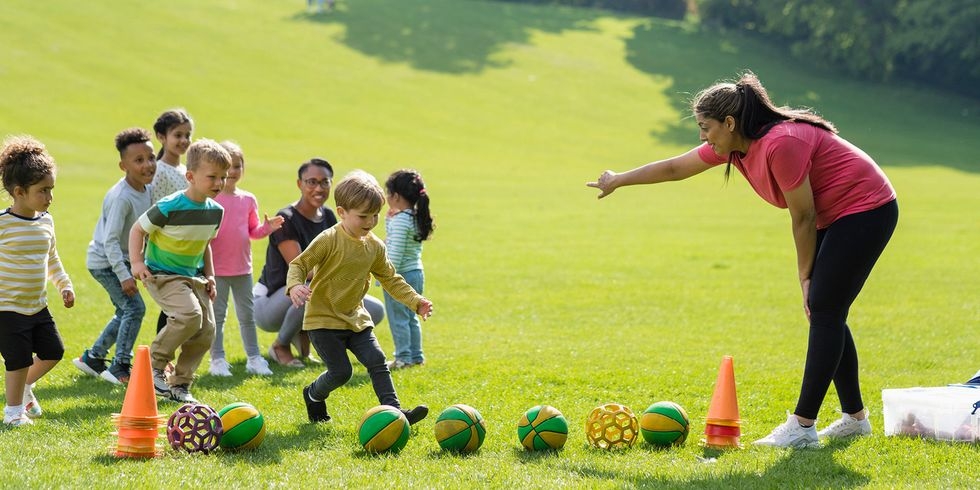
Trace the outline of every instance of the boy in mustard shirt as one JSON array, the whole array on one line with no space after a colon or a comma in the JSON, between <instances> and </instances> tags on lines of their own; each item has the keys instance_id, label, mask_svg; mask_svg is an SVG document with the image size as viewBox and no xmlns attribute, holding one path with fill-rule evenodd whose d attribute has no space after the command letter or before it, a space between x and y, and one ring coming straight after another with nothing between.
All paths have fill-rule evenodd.
<instances>
[{"instance_id":1,"label":"boy in mustard shirt","mask_svg":"<svg viewBox=\"0 0 980 490\"><path fill-rule=\"evenodd\" d=\"M334 191L340 222L316 237L306 249L289 264L286 291L296 307L306 304L303 330L308 331L311 342L328 369L302 391L309 419L312 423L330 421L325 402L330 393L352 379L352 366L345 351L350 350L367 369L380 404L401 408L383 352L373 332L374 325L362 302L370 284L370 275L374 276L391 296L427 319L433 311L432 303L420 295L397 274L386 253L384 242L370 231L378 224L379 213L385 201L384 191L373 177L363 171L355 171L344 178ZM402 410L411 425L427 416L428 409L424 404L409 410ZM310 271L314 271L309 286L305 282Z\"/></svg>"}]
</instances>

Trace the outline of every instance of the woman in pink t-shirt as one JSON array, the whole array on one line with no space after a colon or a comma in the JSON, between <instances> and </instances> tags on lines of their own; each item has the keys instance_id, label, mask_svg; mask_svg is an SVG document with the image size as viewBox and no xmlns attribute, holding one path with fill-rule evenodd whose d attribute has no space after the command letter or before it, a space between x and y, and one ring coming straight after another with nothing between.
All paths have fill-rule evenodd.
<instances>
[{"instance_id":1,"label":"woman in pink t-shirt","mask_svg":"<svg viewBox=\"0 0 980 490\"><path fill-rule=\"evenodd\" d=\"M795 411L768 436L755 442L759 445L785 447L817 446L820 436L839 437L870 434L871 430L860 392L856 347L846 321L848 312L897 225L898 211L895 191L881 169L866 153L838 136L833 124L808 110L774 106L755 74L746 73L735 83L718 83L697 94L691 107L700 129L702 145L678 156L650 163L623 173L604 171L597 180L586 185L600 189L599 199L624 186L682 180L726 162L726 180L732 166L739 170L757 193L770 204L789 210L797 255L804 310L810 325L808 349L801 390ZM842 417L818 433L815 428L816 416L832 381L841 401Z\"/></svg>"}]
</instances>

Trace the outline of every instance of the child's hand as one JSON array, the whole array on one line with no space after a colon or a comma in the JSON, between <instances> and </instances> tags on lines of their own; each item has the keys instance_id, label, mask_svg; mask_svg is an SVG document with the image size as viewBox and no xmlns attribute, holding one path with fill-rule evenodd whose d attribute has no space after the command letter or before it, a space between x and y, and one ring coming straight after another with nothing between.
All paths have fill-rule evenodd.
<instances>
[{"instance_id":1,"label":"child's hand","mask_svg":"<svg viewBox=\"0 0 980 490\"><path fill-rule=\"evenodd\" d=\"M62 295L63 303L66 308L72 308L74 304L75 300L75 296L72 290L66 290L62 291Z\"/></svg>"},{"instance_id":2,"label":"child's hand","mask_svg":"<svg viewBox=\"0 0 980 490\"><path fill-rule=\"evenodd\" d=\"M122 290L125 295L131 297L135 296L138 292L138 288L136 282L134 278L130 278L125 280L121 283Z\"/></svg>"},{"instance_id":3,"label":"child's hand","mask_svg":"<svg viewBox=\"0 0 980 490\"><path fill-rule=\"evenodd\" d=\"M134 263L131 268L131 271L135 279L137 279L145 283L147 280L152 278L152 274L149 270L147 266L142 262Z\"/></svg>"},{"instance_id":4,"label":"child's hand","mask_svg":"<svg viewBox=\"0 0 980 490\"><path fill-rule=\"evenodd\" d=\"M281 228L284 222L284 218L279 215L274 216L274 218L270 220L267 214L264 214L264 225L270 233L275 231Z\"/></svg>"},{"instance_id":5,"label":"child's hand","mask_svg":"<svg viewBox=\"0 0 980 490\"><path fill-rule=\"evenodd\" d=\"M434 311L432 302L427 299L422 298L419 303L417 310L417 312L422 318L424 320L428 319L432 315Z\"/></svg>"},{"instance_id":6,"label":"child's hand","mask_svg":"<svg viewBox=\"0 0 980 490\"><path fill-rule=\"evenodd\" d=\"M305 285L299 285L292 288L289 293L290 298L293 304L297 308L301 307L305 304L311 293L311 289Z\"/></svg>"},{"instance_id":7,"label":"child's hand","mask_svg":"<svg viewBox=\"0 0 980 490\"><path fill-rule=\"evenodd\" d=\"M209 298L214 301L216 294L216 282L214 276L207 276L207 284L206 289L208 293Z\"/></svg>"}]
</instances>

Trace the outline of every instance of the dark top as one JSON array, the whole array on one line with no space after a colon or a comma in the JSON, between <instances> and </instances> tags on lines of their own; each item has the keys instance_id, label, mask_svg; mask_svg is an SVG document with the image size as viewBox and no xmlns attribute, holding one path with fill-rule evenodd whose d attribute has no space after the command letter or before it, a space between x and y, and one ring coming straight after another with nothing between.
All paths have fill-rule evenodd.
<instances>
[{"instance_id":1,"label":"dark top","mask_svg":"<svg viewBox=\"0 0 980 490\"><path fill-rule=\"evenodd\" d=\"M320 222L315 222L308 219L292 206L279 210L277 215L285 217L282 227L270 235L266 253L266 259L259 281L268 288L267 296L271 296L286 284L286 276L289 268L278 248L279 244L285 241L294 240L299 243L301 251L306 249L316 236L335 225L337 221L333 211L325 207L320 208L324 219Z\"/></svg>"}]
</instances>

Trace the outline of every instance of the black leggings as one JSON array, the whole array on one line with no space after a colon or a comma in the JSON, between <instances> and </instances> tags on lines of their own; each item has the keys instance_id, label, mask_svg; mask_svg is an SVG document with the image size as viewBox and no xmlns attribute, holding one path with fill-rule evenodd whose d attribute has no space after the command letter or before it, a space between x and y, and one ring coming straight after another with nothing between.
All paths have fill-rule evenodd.
<instances>
[{"instance_id":1,"label":"black leggings","mask_svg":"<svg viewBox=\"0 0 980 490\"><path fill-rule=\"evenodd\" d=\"M794 413L802 418L815 419L832 380L844 413L853 414L864 409L859 383L857 351L849 328L846 322L850 306L859 294L873 267L892 235L898 220L898 204L894 200L875 209L843 217L825 229L818 231L816 256L814 261L809 292L810 324L808 346L804 374L798 403Z\"/></svg>"}]
</instances>

